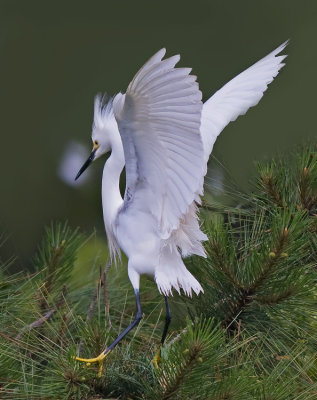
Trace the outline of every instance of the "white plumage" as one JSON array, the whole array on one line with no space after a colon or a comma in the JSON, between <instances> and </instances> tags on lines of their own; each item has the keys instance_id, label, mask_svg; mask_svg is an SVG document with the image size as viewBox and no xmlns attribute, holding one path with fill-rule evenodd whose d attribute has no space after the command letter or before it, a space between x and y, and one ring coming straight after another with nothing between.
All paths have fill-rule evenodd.
<instances>
[{"instance_id":1,"label":"white plumage","mask_svg":"<svg viewBox=\"0 0 317 400\"><path fill-rule=\"evenodd\" d=\"M276 56L287 46L288 40L276 49L244 71L238 75L226 84L204 103L202 112L201 131L202 138L204 145L204 161L207 163L214 143L217 137L221 132L231 121L235 121L240 115L244 115L250 107L257 105L269 85L277 75L280 69L285 65L282 61L286 58L286 55Z\"/></svg>"},{"instance_id":2,"label":"white plumage","mask_svg":"<svg viewBox=\"0 0 317 400\"><path fill-rule=\"evenodd\" d=\"M174 68L180 57L176 56L163 60L165 49L160 50L137 73L124 94L119 93L105 107L100 96L96 96L93 133L94 151L90 161L111 150L111 154L104 167L102 182L102 195L104 219L111 254L114 259L123 250L128 258L128 274L134 289L138 291L140 275L145 273L153 275L161 293L167 295L172 293L172 289L183 290L186 295L191 295L192 290L197 294L203 290L200 284L187 269L181 257L196 254L205 257L205 252L202 243L207 237L200 229L197 213L197 205L203 192L203 182L207 169L207 163L215 140L226 125L258 103L267 87L283 65L284 56L277 56L286 46L287 42L230 81L203 104L196 79L188 68ZM124 165L126 169L126 189L123 200L120 194L119 179Z\"/></svg>"}]
</instances>

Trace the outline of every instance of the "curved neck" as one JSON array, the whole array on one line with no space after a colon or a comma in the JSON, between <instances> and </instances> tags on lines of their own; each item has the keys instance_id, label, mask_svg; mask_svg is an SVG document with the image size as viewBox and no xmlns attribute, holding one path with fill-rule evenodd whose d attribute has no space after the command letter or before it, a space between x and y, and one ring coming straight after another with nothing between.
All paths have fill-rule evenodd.
<instances>
[{"instance_id":1,"label":"curved neck","mask_svg":"<svg viewBox=\"0 0 317 400\"><path fill-rule=\"evenodd\" d=\"M103 172L102 181L102 195L103 211L104 219L106 230L110 229L112 223L115 219L119 209L123 202L119 187L120 175L123 169L125 162L123 148L120 136L112 145L112 151L110 156L105 164Z\"/></svg>"}]
</instances>

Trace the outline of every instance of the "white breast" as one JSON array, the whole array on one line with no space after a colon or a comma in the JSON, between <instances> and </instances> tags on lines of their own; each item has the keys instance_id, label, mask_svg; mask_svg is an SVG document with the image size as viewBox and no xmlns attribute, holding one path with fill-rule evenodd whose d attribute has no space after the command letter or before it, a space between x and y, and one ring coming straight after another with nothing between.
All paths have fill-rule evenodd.
<instances>
[{"instance_id":1,"label":"white breast","mask_svg":"<svg viewBox=\"0 0 317 400\"><path fill-rule=\"evenodd\" d=\"M129 209L119 212L114 225L114 232L117 240L121 248L129 259L129 264L133 264L135 270L140 274L149 274L154 275L155 269L159 263L161 240L156 231L156 221L151 214L129 207Z\"/></svg>"}]
</instances>

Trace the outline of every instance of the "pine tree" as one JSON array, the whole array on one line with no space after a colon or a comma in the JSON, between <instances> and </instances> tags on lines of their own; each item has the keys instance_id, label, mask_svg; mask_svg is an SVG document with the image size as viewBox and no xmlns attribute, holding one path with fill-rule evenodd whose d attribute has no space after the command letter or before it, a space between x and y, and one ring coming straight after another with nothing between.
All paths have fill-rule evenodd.
<instances>
[{"instance_id":1,"label":"pine tree","mask_svg":"<svg viewBox=\"0 0 317 400\"><path fill-rule=\"evenodd\" d=\"M71 357L78 353L87 356L98 354L134 316L134 299L125 268L109 267L104 256L96 257L89 267L94 273L93 283L78 284L78 275L87 281L81 265L87 264L86 252L93 238L85 239L78 229L73 230L66 224L55 224L46 230L42 243L34 259L32 271L12 274L10 269L13 259L3 262L0 271L0 399L147 399L152 400L183 399L300 400L315 399L317 395L316 373L317 328L316 317L317 246L317 149L309 145L289 157L258 165L258 175L250 194L230 193L230 204L224 205L217 199L206 195L201 214L204 229L210 239L206 243L207 259L193 257L187 260L187 265L203 285L205 293L194 299L176 296L171 299L173 322L166 344L162 351L163 361L157 370L150 362L158 346L163 322L162 313L164 306L153 282L143 280L141 295L145 317L137 329L132 333L108 356L101 379L97 377L97 366L82 366Z\"/></svg>"}]
</instances>

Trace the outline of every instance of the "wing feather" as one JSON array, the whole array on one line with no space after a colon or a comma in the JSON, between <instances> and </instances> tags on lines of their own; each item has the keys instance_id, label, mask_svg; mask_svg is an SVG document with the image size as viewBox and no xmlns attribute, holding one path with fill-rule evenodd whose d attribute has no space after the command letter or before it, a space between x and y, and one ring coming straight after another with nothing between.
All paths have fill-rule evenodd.
<instances>
[{"instance_id":1,"label":"wing feather","mask_svg":"<svg viewBox=\"0 0 317 400\"><path fill-rule=\"evenodd\" d=\"M204 146L204 160L207 163L215 141L217 137L226 126L232 121L236 120L238 116L245 114L250 107L257 105L269 85L277 75L279 70L286 64L282 63L286 55L277 56L287 46L288 40L281 45L265 57L238 75L226 84L209 99L204 104L202 112L201 129L201 133Z\"/></svg>"},{"instance_id":2,"label":"wing feather","mask_svg":"<svg viewBox=\"0 0 317 400\"><path fill-rule=\"evenodd\" d=\"M283 60L286 56L276 56L286 47L287 41L275 50L227 83L208 100L203 104L201 127L201 132L204 148L204 164L207 171L207 163L214 143L217 137L229 122L234 120L240 115L245 114L250 107L254 106L259 102L268 86L277 75L279 71L284 65ZM186 215L182 219L179 228L173 232L172 238L177 246L181 249L183 256L194 254L206 256L201 241L206 240L206 237L200 230L196 213L197 209L193 202ZM203 186L203 176L199 183L201 190ZM199 202L198 195L195 202Z\"/></svg>"},{"instance_id":3,"label":"wing feather","mask_svg":"<svg viewBox=\"0 0 317 400\"><path fill-rule=\"evenodd\" d=\"M195 76L189 75L192 69L186 68L174 68L179 59L177 55L161 61L165 53L162 49L148 61L139 71L130 84L125 95L118 95L114 102L114 111L122 141L126 160L126 186L129 191L129 198L125 198L125 208L132 205L153 214L158 221L158 229L163 237L167 238L179 225L181 219L186 213L197 196L197 184L203 173L203 148L200 132L201 113L202 107L201 96ZM142 203L142 196L136 195L142 192L147 201Z\"/></svg>"}]
</instances>

